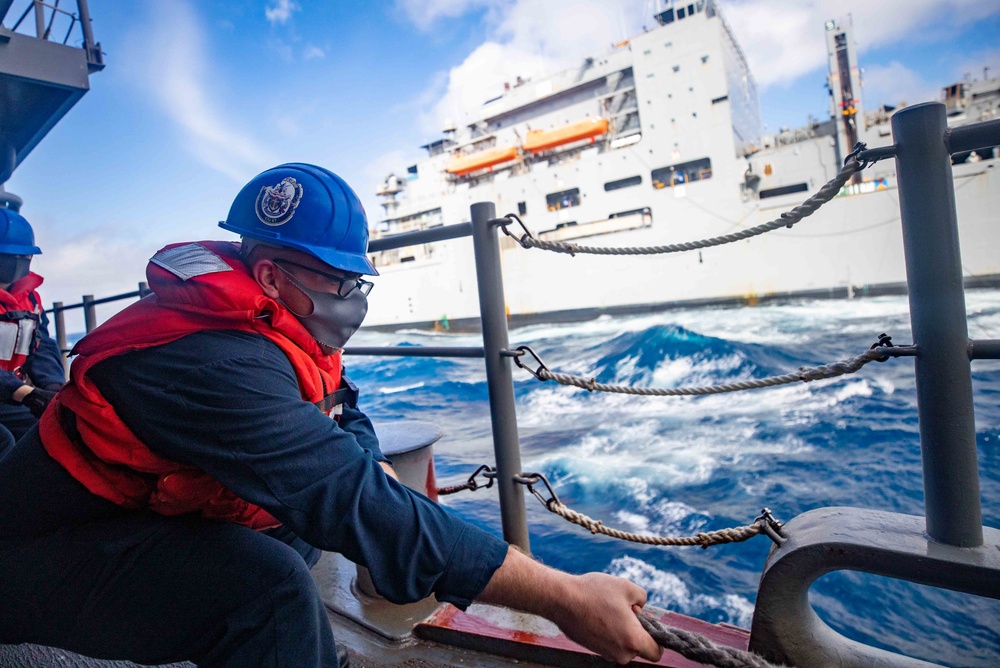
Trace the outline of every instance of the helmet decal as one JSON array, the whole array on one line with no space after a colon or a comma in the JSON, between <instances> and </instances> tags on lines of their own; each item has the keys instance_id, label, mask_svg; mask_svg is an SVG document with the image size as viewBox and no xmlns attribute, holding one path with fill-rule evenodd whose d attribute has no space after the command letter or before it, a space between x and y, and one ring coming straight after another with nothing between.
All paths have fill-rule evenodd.
<instances>
[{"instance_id":1,"label":"helmet decal","mask_svg":"<svg viewBox=\"0 0 1000 668\"><path fill-rule=\"evenodd\" d=\"M292 217L301 199L303 192L302 186L292 177L286 177L278 184L274 186L266 186L262 187L256 201L255 210L260 221L269 226L278 226L287 223Z\"/></svg>"}]
</instances>

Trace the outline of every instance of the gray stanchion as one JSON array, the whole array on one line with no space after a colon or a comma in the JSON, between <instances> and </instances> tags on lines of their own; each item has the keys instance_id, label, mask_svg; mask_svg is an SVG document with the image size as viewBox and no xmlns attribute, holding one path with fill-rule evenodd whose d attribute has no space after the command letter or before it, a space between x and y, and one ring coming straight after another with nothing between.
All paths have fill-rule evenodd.
<instances>
[{"instance_id":1,"label":"gray stanchion","mask_svg":"<svg viewBox=\"0 0 1000 668\"><path fill-rule=\"evenodd\" d=\"M949 150L946 140L946 111L942 103L923 103L898 111L891 120L896 147L896 162L913 340L921 352L915 362L920 437L922 453L927 533L936 541L960 547L982 546L983 537L968 336L954 188Z\"/></svg>"},{"instance_id":2,"label":"gray stanchion","mask_svg":"<svg viewBox=\"0 0 1000 668\"><path fill-rule=\"evenodd\" d=\"M493 202L479 202L471 206L473 238L491 415L503 533L505 540L527 552L530 550L523 487L514 482L513 477L522 472L510 358L503 355L509 346L497 226L489 222L497 217Z\"/></svg>"},{"instance_id":3,"label":"gray stanchion","mask_svg":"<svg viewBox=\"0 0 1000 668\"><path fill-rule=\"evenodd\" d=\"M88 333L97 327L97 320L95 299L93 295L83 295L82 300L85 322L85 331Z\"/></svg>"}]
</instances>

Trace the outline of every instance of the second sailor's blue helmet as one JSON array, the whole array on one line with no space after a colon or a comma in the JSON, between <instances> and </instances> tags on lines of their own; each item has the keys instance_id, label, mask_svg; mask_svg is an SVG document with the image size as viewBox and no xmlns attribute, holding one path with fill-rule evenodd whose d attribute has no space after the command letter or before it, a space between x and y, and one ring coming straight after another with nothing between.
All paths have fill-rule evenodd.
<instances>
[{"instance_id":1,"label":"second sailor's blue helmet","mask_svg":"<svg viewBox=\"0 0 1000 668\"><path fill-rule=\"evenodd\" d=\"M41 254L41 250L35 244L33 229L26 219L18 213L6 208L0 208L0 254L31 256Z\"/></svg>"},{"instance_id":2,"label":"second sailor's blue helmet","mask_svg":"<svg viewBox=\"0 0 1000 668\"><path fill-rule=\"evenodd\" d=\"M340 270L360 274L379 275L367 256L368 226L366 214L359 198L343 179L325 168L303 163L289 163L264 171L249 182L238 194L232 205L226 220L219 223L222 228L268 244L290 248L307 253Z\"/></svg>"}]
</instances>

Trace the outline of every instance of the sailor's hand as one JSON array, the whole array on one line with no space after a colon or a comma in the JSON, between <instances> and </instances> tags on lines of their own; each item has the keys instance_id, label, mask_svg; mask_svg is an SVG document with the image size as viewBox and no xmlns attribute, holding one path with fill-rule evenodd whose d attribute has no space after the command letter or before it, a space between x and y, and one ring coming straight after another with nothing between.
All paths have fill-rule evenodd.
<instances>
[{"instance_id":1,"label":"sailor's hand","mask_svg":"<svg viewBox=\"0 0 1000 668\"><path fill-rule=\"evenodd\" d=\"M33 388L21 398L21 402L35 417L40 419L46 408L52 399L56 394L56 392L40 388Z\"/></svg>"},{"instance_id":2,"label":"sailor's hand","mask_svg":"<svg viewBox=\"0 0 1000 668\"><path fill-rule=\"evenodd\" d=\"M481 602L515 608L545 617L556 623L566 636L610 661L625 665L637 656L651 661L658 661L663 650L642 627L634 612L646 603L646 593L642 588L625 579L599 573L573 575L544 566L511 546L502 565L498 568L477 600Z\"/></svg>"},{"instance_id":3,"label":"sailor's hand","mask_svg":"<svg viewBox=\"0 0 1000 668\"><path fill-rule=\"evenodd\" d=\"M627 580L601 573L590 573L574 577L576 581L559 612L554 612L552 619L569 638L587 647L608 660L624 666L637 656L654 662L660 660L663 650L642 627L635 614L646 603L646 593L642 588Z\"/></svg>"}]
</instances>

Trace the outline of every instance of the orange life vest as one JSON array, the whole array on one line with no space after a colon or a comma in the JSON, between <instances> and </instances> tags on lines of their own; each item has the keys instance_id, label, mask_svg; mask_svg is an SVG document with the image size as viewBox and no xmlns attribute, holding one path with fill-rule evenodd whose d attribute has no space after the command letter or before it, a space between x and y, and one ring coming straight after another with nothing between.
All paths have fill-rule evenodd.
<instances>
[{"instance_id":1,"label":"orange life vest","mask_svg":"<svg viewBox=\"0 0 1000 668\"><path fill-rule=\"evenodd\" d=\"M90 368L107 358L175 341L189 334L209 330L233 330L259 333L274 342L287 356L295 370L302 399L320 406L341 384L341 354L325 355L310 334L284 306L264 294L239 257L238 243L202 241L195 244L173 244L154 255L145 272L152 294L131 305L83 338L76 346L70 381L54 398L40 420L40 436L46 451L91 492L128 509L146 508L167 516L196 512L207 518L241 524L259 530L281 524L264 510L239 498L199 468L171 461L154 453L131 432L87 375Z\"/></svg>"},{"instance_id":2,"label":"orange life vest","mask_svg":"<svg viewBox=\"0 0 1000 668\"><path fill-rule=\"evenodd\" d=\"M28 357L38 346L38 328L41 321L41 300L36 290L43 283L43 277L30 272L13 283L5 290L0 290L0 369L17 373Z\"/></svg>"}]
</instances>

